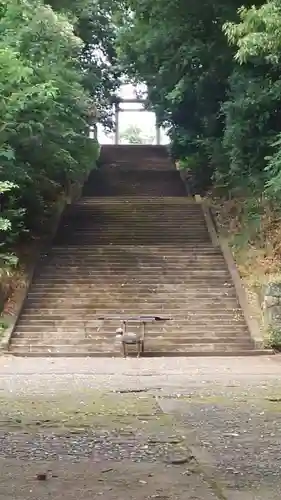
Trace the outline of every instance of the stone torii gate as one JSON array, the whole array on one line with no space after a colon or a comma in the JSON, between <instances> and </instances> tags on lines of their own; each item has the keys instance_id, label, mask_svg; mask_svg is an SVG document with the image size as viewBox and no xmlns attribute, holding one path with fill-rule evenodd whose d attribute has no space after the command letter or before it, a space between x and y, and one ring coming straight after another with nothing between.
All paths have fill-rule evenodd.
<instances>
[{"instance_id":1,"label":"stone torii gate","mask_svg":"<svg viewBox=\"0 0 281 500\"><path fill-rule=\"evenodd\" d=\"M118 98L114 103L115 125L115 144L118 145L120 137L119 122L119 118L120 112L140 112L151 111L146 107L149 103L148 99L143 99L139 98L131 99ZM161 130L156 116L156 144L159 145L161 144ZM122 109L122 104L139 104L141 107L138 109L132 107L128 108Z\"/></svg>"}]
</instances>

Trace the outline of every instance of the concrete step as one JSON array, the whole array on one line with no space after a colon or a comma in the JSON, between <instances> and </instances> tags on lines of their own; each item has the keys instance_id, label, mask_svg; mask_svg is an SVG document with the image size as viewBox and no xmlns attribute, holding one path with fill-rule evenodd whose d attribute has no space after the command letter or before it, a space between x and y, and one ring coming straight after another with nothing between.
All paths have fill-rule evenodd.
<instances>
[{"instance_id":1,"label":"concrete step","mask_svg":"<svg viewBox=\"0 0 281 500\"><path fill-rule=\"evenodd\" d=\"M225 298L228 299L233 299L233 289L229 286L224 277L212 279L208 278L204 281L199 279L191 282L187 291L183 290L184 280L184 276L181 280L171 279L170 282L159 282L159 288L162 284L161 290L154 289L156 273L143 282L139 279L124 275L120 275L119 279L115 275L115 279L110 279L110 273L106 276L96 276L89 274L86 278L73 276L73 281L71 274L67 278L51 276L47 277L41 274L36 276L36 284L30 293L36 293L52 287L51 286L53 278L54 283L53 293L58 295L62 294L67 296L72 284L73 298L77 297L77 293L85 294L95 296L99 295L102 290L107 294L117 297L126 298L131 294L133 301L141 295L144 299L153 300L154 298L166 301L169 300L177 301L179 299L185 300L201 298L205 295L212 300ZM178 293L173 290L178 285L181 289ZM214 290L221 286L221 291L216 294ZM188 275L185 280L188 281ZM213 294L208 292L214 292Z\"/></svg>"},{"instance_id":2,"label":"concrete step","mask_svg":"<svg viewBox=\"0 0 281 500\"><path fill-rule=\"evenodd\" d=\"M126 280L130 280L132 285L135 283L136 291L138 286L148 288L154 285L156 276L160 274L162 268L153 269L149 272L145 269L141 272L137 273L125 271L117 273L111 272L110 268L107 273L101 272L97 269L81 269L80 273L70 268L65 267L65 269L60 269L52 268L52 271L46 270L41 271L39 281L46 280L46 282L53 279L57 282L61 281L66 283L72 281L72 283L82 281L85 285L88 283L97 284L101 281L109 286L115 284L121 288L125 286ZM177 270L168 270L162 274L162 279L165 279L167 284L181 283L189 281L195 286L197 285L199 289L201 284L209 285L216 284L222 286L229 278L228 270L214 270L210 271L200 270L184 270L180 268L178 270L179 277L175 276Z\"/></svg>"},{"instance_id":3,"label":"concrete step","mask_svg":"<svg viewBox=\"0 0 281 500\"><path fill-rule=\"evenodd\" d=\"M112 243L112 238L104 237L98 238L93 235L88 237L81 237L76 235L71 238L67 238L68 247L75 246L77 245L77 241L79 240L81 245L93 245L93 246L102 244L106 244L110 245L114 243ZM128 242L130 245L135 242L137 245L141 245L148 246L152 244L156 241L156 237L146 238L131 238ZM188 240L189 242L194 241L194 242L205 241L202 239L192 240L192 238L185 237L185 240L178 240L174 243L179 245L183 243ZM164 245L169 239L168 234L166 237L158 240L159 243L163 242ZM119 237L116 237L116 240L120 243L126 244L125 243L123 238L121 234ZM63 238L59 238L55 240L55 244L61 244Z\"/></svg>"},{"instance_id":4,"label":"concrete step","mask_svg":"<svg viewBox=\"0 0 281 500\"><path fill-rule=\"evenodd\" d=\"M114 220L116 226L122 226L122 222L126 222L128 228L133 227L140 229L148 230L156 225L160 228L164 230L168 228L170 229L174 227L180 229L184 229L188 228L200 230L201 229L205 229L205 222L203 218L198 219L196 222L189 217L180 217L180 213L171 214L167 218L167 214L155 214L154 216L148 213L139 214L131 208L124 214L118 214L116 210L113 210L109 213L101 212L97 213L97 210L93 210L91 213L79 214L73 214L62 219L61 227L68 225L82 227L99 227L103 230L107 229L114 231L115 227L111 225Z\"/></svg>"},{"instance_id":5,"label":"concrete step","mask_svg":"<svg viewBox=\"0 0 281 500\"><path fill-rule=\"evenodd\" d=\"M48 255L48 262L50 262L54 265L67 265L76 264L81 267L81 262L85 266L100 265L98 266L109 265L119 267L128 267L129 263L127 259L131 259L131 263L143 265L147 264L152 265L153 263L165 266L168 262L170 266L179 265L183 265L186 267L190 265L201 268L206 265L209 270L210 264L223 269L225 265L222 255L189 255L191 254L183 255L174 255L156 254L144 253L143 251L138 253L137 252L133 253L129 251L124 255L124 250L114 252L114 248L110 253L110 249L101 253L95 252L90 253L85 252L80 254L68 255L60 252L56 252L54 248L54 251Z\"/></svg>"},{"instance_id":6,"label":"concrete step","mask_svg":"<svg viewBox=\"0 0 281 500\"><path fill-rule=\"evenodd\" d=\"M66 317L64 318L65 310L61 311L57 309L52 310L51 308L44 309L48 313L44 315L42 310L35 309L35 313L31 313L31 309L24 308L20 320L26 318L30 318L30 321L37 323L40 319L48 321L74 321L97 321L99 317L108 317L113 319L107 319L102 321L109 324L116 322L116 318L120 319L125 316L123 312L116 315L108 314L108 309L104 309L98 317L98 315L89 313L86 316L84 308L74 310L68 308ZM172 320L164 323L166 325L189 322L190 317L200 318L203 320L209 319L214 319L218 317L218 310L214 308L206 309L202 309L199 305L198 308L193 310L188 309L182 311L180 310L173 310ZM230 318L243 318L241 311L238 307L236 308L230 309L223 308L219 313L219 319L223 319L227 320ZM165 315L170 316L172 310L168 309L164 312ZM157 322L159 328L161 324Z\"/></svg>"},{"instance_id":7,"label":"concrete step","mask_svg":"<svg viewBox=\"0 0 281 500\"><path fill-rule=\"evenodd\" d=\"M144 306L139 308L131 306L127 308L121 305L119 307L108 309L103 308L101 302L105 299L101 299L100 304L89 306L87 302L84 304L67 303L58 306L31 302L27 304L23 313L31 316L35 316L39 309L43 319L49 316L58 315L64 316L72 309L73 314L70 313L70 318L74 317L74 316L91 318L91 312L96 318L106 316L133 316L144 314L150 315L155 314L168 314L173 317L177 315L178 317L182 310L180 307L172 309L163 309L160 307L153 308ZM217 314L213 316L213 320L208 321L207 315L207 311L202 308L202 312L205 312L205 322L203 317L200 321L200 308L196 309L190 309L186 308L182 313L182 318L191 324L202 324L211 326L213 323L226 325L230 321L236 324L239 319L234 312L224 316L224 320L222 315L223 307L213 309ZM178 318L174 320L179 323L180 319Z\"/></svg>"},{"instance_id":8,"label":"concrete step","mask_svg":"<svg viewBox=\"0 0 281 500\"><path fill-rule=\"evenodd\" d=\"M120 199L119 195L115 197L113 196L107 197L107 196L99 198L92 196L84 196L78 200L72 205L70 205L68 209L70 210L74 207L79 206L83 206L88 203L92 205L96 205L99 207L103 205L110 206L116 203L118 205L124 205L126 206L131 204L138 205L142 208L148 205L152 205L160 207L171 205L190 206L190 210L200 212L201 208L200 204L195 203L194 197L187 197L185 193L184 197L172 196L158 197L154 197L142 195L138 196L137 195L129 196Z\"/></svg>"},{"instance_id":9,"label":"concrete step","mask_svg":"<svg viewBox=\"0 0 281 500\"><path fill-rule=\"evenodd\" d=\"M105 235L99 237L95 235L91 235L85 236L76 234L71 237L66 237L61 234L54 242L56 244L61 244L64 238L67 240L68 248L72 245L76 246L79 240L81 245L94 245L106 244L110 245L113 244L113 238ZM133 237L127 240L129 245L134 243L138 245L148 245L153 244L156 240L160 245L162 241L164 245L169 241L170 241L172 236L167 235L157 239L156 235L146 236L148 237ZM196 243L205 241L205 236L201 238L194 238L186 236L184 237L175 239L175 244L179 245L187 241ZM121 244L126 244L126 239L125 242L122 234L113 237L115 241Z\"/></svg>"},{"instance_id":10,"label":"concrete step","mask_svg":"<svg viewBox=\"0 0 281 500\"><path fill-rule=\"evenodd\" d=\"M133 271L141 273L143 268L148 267L148 271L159 268L167 272L171 269L178 268L183 269L187 272L193 269L200 271L208 272L212 269L226 271L224 262L218 257L213 258L212 256L195 259L187 255L185 259L181 257L177 260L168 256L154 255L147 254L145 259L141 255L133 254L129 251L123 250L119 260L117 255L104 254L99 258L93 251L93 256L89 256L85 252L85 256L81 255L75 258L75 252L72 259L65 259L64 254L53 254L41 259L41 266L46 267L46 266L71 267L79 266L79 269L91 269L96 268L98 269L109 266L117 269Z\"/></svg>"},{"instance_id":11,"label":"concrete step","mask_svg":"<svg viewBox=\"0 0 281 500\"><path fill-rule=\"evenodd\" d=\"M170 308L161 307L159 303L152 306L146 303L140 305L123 303L115 304L111 305L111 308L106 308L106 298L101 297L100 301L95 303L85 300L84 303L80 301L79 303L67 301L59 303L54 301L54 302L47 303L42 301L29 301L26 305L26 311L30 314L35 313L39 308L43 315L50 314L52 310L66 315L71 309L75 315L80 311L87 315L94 314L97 316L110 315L125 315L130 316L140 314L168 314L172 316L175 314L188 317L188 315L197 314L198 320L200 317L200 313L204 311L207 313L208 309L211 309L211 303L207 309L200 305L196 308L186 306L176 305ZM220 321L220 314L225 309L222 302L219 307L213 306L213 310L217 312L218 321ZM235 313L231 314L230 307L229 310L229 319L235 318ZM237 308L239 304L233 304L233 309Z\"/></svg>"},{"instance_id":12,"label":"concrete step","mask_svg":"<svg viewBox=\"0 0 281 500\"><path fill-rule=\"evenodd\" d=\"M47 329L68 328L72 330L84 328L95 331L98 329L113 332L120 323L118 319L105 324L97 319L89 317L84 320L80 316L80 320L74 316L69 318L70 324L68 324L63 315L64 311L61 310L59 315L58 314L53 316L60 316L60 320L54 320L52 314L39 317L36 323L25 319L28 313L31 320L36 320L36 316L30 314L28 310L23 317L19 320L18 327L18 331L22 328L38 330L38 328L45 327L47 320L51 322ZM229 317L230 322L217 321L211 321L208 323L203 321L199 322L193 322L177 320L174 320L171 326L169 321L164 325L153 324L147 329L150 331L181 331L199 331L204 334L205 333L207 323L210 332L234 332L245 328L245 322L240 322L234 317ZM136 326L129 326L129 330L135 330Z\"/></svg>"},{"instance_id":13,"label":"concrete step","mask_svg":"<svg viewBox=\"0 0 281 500\"><path fill-rule=\"evenodd\" d=\"M121 275L111 279L110 273L106 276L90 275L86 278L74 276L72 281L72 276L58 277L53 276L47 277L40 274L36 276L36 284L33 289L35 290L44 288L45 283L46 288L51 287L52 281L54 282L54 290L60 290L63 294L72 284L75 298L78 292L87 291L91 294L91 290L99 293L99 290L105 288L106 293L119 294L124 297L127 294L137 295L138 291L146 293L146 298L151 298L157 294L153 292L153 288L157 274L152 275L144 281L137 277L133 277ZM218 287L222 287L220 293L212 295L219 297L233 298L230 293L233 289L225 277L215 278L198 279L190 281L187 292L179 292L179 296L183 294L183 298L188 297L196 299L196 293L200 292L209 296L209 291L215 291ZM173 295L176 299L176 292L172 289L177 286L182 287L187 280L188 282L188 275L184 281L184 277L178 278L171 278L167 283L162 276L163 281L159 280L159 286L162 286L163 291ZM151 286L151 292L148 291Z\"/></svg>"},{"instance_id":14,"label":"concrete step","mask_svg":"<svg viewBox=\"0 0 281 500\"><path fill-rule=\"evenodd\" d=\"M147 338L145 341L145 351L148 352L158 351L167 352L188 352L200 349L203 351L226 350L231 350L235 349L240 350L253 349L253 345L251 342L243 341L229 342L227 338L225 343L215 342L212 338L210 342L203 342L199 339L194 343L182 341L176 344L173 339L167 339ZM95 339L88 338L76 343L75 347L78 351L84 349L84 352L107 350L105 352L118 352L122 346L113 339ZM66 347L70 350L73 346L64 339L59 340L54 343L50 343L47 338L46 341L31 345L36 349L43 347L48 349ZM129 350L135 350L135 346L129 347ZM17 342L17 347L25 346Z\"/></svg>"},{"instance_id":15,"label":"concrete step","mask_svg":"<svg viewBox=\"0 0 281 500\"><path fill-rule=\"evenodd\" d=\"M212 310L219 314L223 312L237 311L239 305L237 301L228 302L224 301L215 303L210 301L203 304L198 301L192 303L183 302L182 304L176 303L170 306L169 303L157 302L129 303L120 301L108 304L109 297L101 296L99 300L94 301L85 299L77 302L77 296L72 301L68 300L62 300L61 304L58 301L48 302L41 300L36 302L33 300L28 301L29 311L33 310L38 311L38 303L43 314L44 309L48 311L55 309L67 312L73 310L76 314L79 311L89 314L101 315L105 314L109 315L124 314L130 315L137 314L154 314L162 312L166 314L186 316L197 313L199 315L204 312L206 314Z\"/></svg>"},{"instance_id":16,"label":"concrete step","mask_svg":"<svg viewBox=\"0 0 281 500\"><path fill-rule=\"evenodd\" d=\"M121 251L118 259L118 253L112 255L104 253L101 255L88 255L86 252L85 255L79 255L67 258L62 254L50 254L45 260L46 264L49 264L57 266L79 266L79 268L105 267L110 266L119 269L139 267L144 266L148 266L165 269L168 263L170 269L180 267L185 269L189 269L189 267L200 270L206 268L208 270L214 266L219 269L224 269L225 265L221 256L203 256L202 258L188 255L184 256L175 257L156 255L153 256L149 254L143 256L137 254L133 255L132 253L123 251L121 255Z\"/></svg>"},{"instance_id":17,"label":"concrete step","mask_svg":"<svg viewBox=\"0 0 281 500\"><path fill-rule=\"evenodd\" d=\"M187 237L191 238L195 241L200 239L204 236L208 236L204 227L198 228L192 227L192 225L187 224L179 226L176 225L172 222L163 226L152 222L137 226L133 221L129 223L126 221L120 221L115 226L113 230L110 226L105 223L103 228L98 225L95 226L94 222L90 223L87 225L76 223L71 224L70 222L61 226L60 231L63 234L69 236L70 233L74 236L78 234L82 236L88 236L90 235L99 237L99 238L107 236L117 236L122 235L124 238L124 243L130 239L137 237L139 238L155 236L154 232L156 231L160 242L168 233L176 236L177 241L184 241Z\"/></svg>"},{"instance_id":18,"label":"concrete step","mask_svg":"<svg viewBox=\"0 0 281 500\"><path fill-rule=\"evenodd\" d=\"M209 241L197 245L188 243L178 247L174 245L171 246L171 242L166 245L152 245L147 249L142 246L128 245L130 244L97 246L94 248L90 245L81 246L81 245L71 246L71 251L73 256L79 255L79 256L92 253L92 255L99 254L111 255L113 256L125 251L128 253L136 254L148 252L148 255L153 254L163 256L167 258L177 255L190 257L191 258L200 255L200 258L205 256L207 257L215 255L215 256L222 255L219 249L212 246ZM70 249L66 243L63 245L55 245L52 249L52 254L59 255L68 255Z\"/></svg>"},{"instance_id":19,"label":"concrete step","mask_svg":"<svg viewBox=\"0 0 281 500\"><path fill-rule=\"evenodd\" d=\"M171 286L171 290L167 287L163 287L163 292L162 290L154 292L152 289L150 292L146 291L140 287L136 293L131 286L111 287L99 286L97 291L95 283L88 287L83 287L85 286L76 287L75 292L80 297L88 296L89 294L98 295L111 293L112 297L116 298L131 292L134 298L144 300L152 296L169 302L172 300L166 295L174 292L173 288L177 285ZM179 292L175 295L173 299L185 301L187 305L198 305L198 300L200 301L199 305L200 311L202 304L205 308L207 304L210 304L210 313L212 310L212 305L220 303L221 300L228 299L232 301L230 306L235 298L237 304L235 292L232 288L218 293L211 289L207 290L201 292L197 290L192 291L190 290ZM33 297L33 295L42 296L45 294L57 294L63 297L73 296L73 285L64 286L58 285L53 287L50 285L44 287L44 283L37 283L31 290L28 295L28 297Z\"/></svg>"},{"instance_id":20,"label":"concrete step","mask_svg":"<svg viewBox=\"0 0 281 500\"><path fill-rule=\"evenodd\" d=\"M162 335L181 336L187 337L192 336L205 337L207 332L208 335L214 338L220 338L223 336L231 336L236 337L240 335L244 335L247 331L245 323L229 325L214 324L208 325L208 329L205 325L177 325L165 328L150 327L148 330L149 335L154 336ZM90 322L86 321L85 323L80 325L75 323L67 325L63 321L46 325L44 321L38 321L37 325L26 322L20 322L17 327L17 335L26 332L30 335L35 334L40 334L43 328L45 333L52 334L55 332L59 332L65 334L72 333L70 334L87 332L94 335L99 334L107 336L108 335L112 335L120 324L120 322L116 321L112 328L105 326L95 326ZM128 331L139 331L136 328L128 327Z\"/></svg>"},{"instance_id":21,"label":"concrete step","mask_svg":"<svg viewBox=\"0 0 281 500\"><path fill-rule=\"evenodd\" d=\"M186 220L190 220L197 224L204 219L201 206L185 198L176 198L160 197L156 198L150 197L145 198L143 197L139 198L126 196L126 199L119 197L82 198L74 204L67 207L64 217L73 217L83 218L91 215L104 214L108 214L113 216L117 214L121 216L132 214L139 215L141 219L146 215L153 218L160 216L164 217L168 220L178 215L179 221Z\"/></svg>"},{"instance_id":22,"label":"concrete step","mask_svg":"<svg viewBox=\"0 0 281 500\"><path fill-rule=\"evenodd\" d=\"M115 341L115 332L96 332L90 333L83 331L68 331L47 330L42 333L42 331L29 331L28 340L34 342L41 342L44 340L48 342L71 344L73 343L73 338L76 338L79 343L102 341L111 343ZM193 344L198 342L203 343L215 343L220 344L226 342L230 343L241 342L251 343L250 339L245 338L245 331L244 333L228 335L221 332L220 336L213 335L209 333L204 336L204 333L198 335L193 333L186 332L186 334L177 332L169 332L165 336L160 334L157 332L150 332L146 335L146 339L153 339L162 342L163 339L168 342L178 344ZM26 338L23 332L18 332L12 341L17 343L19 345L24 345L26 342Z\"/></svg>"},{"instance_id":23,"label":"concrete step","mask_svg":"<svg viewBox=\"0 0 281 500\"><path fill-rule=\"evenodd\" d=\"M32 329L36 331L42 327L50 329L65 328L63 329L71 328L72 330L84 328L91 329L94 331L98 330L114 331L120 323L119 319L114 320L111 325L105 324L97 319L89 317L84 320L81 316L79 320L74 316L69 318L69 323L64 319L63 314L64 311L60 311L58 315L40 316L36 322L36 315L30 315L30 321L25 319L27 315L20 319L18 325L18 330L25 328L30 330ZM174 322L168 322L164 325L153 324L147 329L150 331L162 332L169 331L197 331L205 332L207 325L209 330L217 332L222 331L234 332L245 328L245 322L235 318L236 317L229 317L229 321L232 320L230 324L227 320L223 321L216 320L208 322L207 320L199 322L199 316L197 321L188 321L174 320ZM59 316L62 318L57 320L53 319L53 316ZM135 330L136 326L129 326L129 330Z\"/></svg>"},{"instance_id":24,"label":"concrete step","mask_svg":"<svg viewBox=\"0 0 281 500\"><path fill-rule=\"evenodd\" d=\"M229 351L227 352L240 351L252 351L254 347L251 343L240 342L232 343L227 342L221 343L200 343L202 342L192 343L178 344L173 341L164 343L163 339L157 340L148 339L145 343L145 352L153 355L153 353L159 351L165 354L176 352L177 353L191 353L195 351L210 352ZM93 340L93 342L89 342L89 339L88 342L76 344L76 351L91 353L92 352L120 353L121 347L113 343ZM63 352L70 352L74 350L71 344L65 343L62 339L62 343L51 343L31 344L29 350L32 352L43 349ZM136 351L136 347L133 346L128 349L129 354ZM16 349L23 349L26 347L17 342Z\"/></svg>"},{"instance_id":25,"label":"concrete step","mask_svg":"<svg viewBox=\"0 0 281 500\"><path fill-rule=\"evenodd\" d=\"M143 269L130 265L124 273L114 274L109 271L101 273L98 268L86 269L82 267L78 270L66 266L60 270L52 267L53 266L43 268L39 275L51 279L56 276L58 280L65 280L69 279L80 280L90 281L94 284L94 280L105 279L110 283L116 281L124 284L122 277L125 279L127 274L128 279L134 280L141 283L146 283L150 284L151 278L155 280L155 275L158 274L165 283L170 284L182 282L187 279L194 284L198 283L207 284L216 284L220 285L227 281L230 275L227 269L216 269L212 270L204 269L192 269L192 267L185 269L180 267L177 273L168 267L162 266L149 268L149 266L143 266Z\"/></svg>"},{"instance_id":26,"label":"concrete step","mask_svg":"<svg viewBox=\"0 0 281 500\"><path fill-rule=\"evenodd\" d=\"M71 331L69 336L66 332L47 332L43 335L39 331L37 335L34 333L27 337L27 335L23 333L14 336L11 343L11 347L18 346L23 347L32 345L36 346L41 345L66 345L83 347L85 345L91 344L92 348L98 345L105 345L111 349L111 346L116 344L115 336L92 334L82 332L79 334ZM211 344L221 347L225 344L235 346L244 344L253 349L254 345L251 341L248 341L246 335L240 335L234 336L226 335L219 338L211 337L205 339L204 337L188 335L180 337L171 335L165 337L160 335L150 335L146 337L146 340L153 341L160 347L165 345L167 351L171 350L174 345L177 349L183 345ZM167 346L169 343L169 349Z\"/></svg>"},{"instance_id":27,"label":"concrete step","mask_svg":"<svg viewBox=\"0 0 281 500\"><path fill-rule=\"evenodd\" d=\"M51 286L52 281L54 282L54 286L60 286L63 292L68 285L68 287L72 284L75 289L74 297L77 293L83 287L88 290L95 287L98 292L100 285L106 286L108 291L116 289L121 293L126 277L122 279L110 279L108 276L103 278L101 277L88 276L86 279L74 277L71 281L71 277L65 278L56 278L54 277L46 278L41 275L37 276L37 282L36 286L44 285L45 282L47 286ZM189 290L192 291L192 290L206 292L213 287L216 288L219 286L225 291L232 290L228 283L227 284L223 278L220 279L216 278L212 279L210 278L204 281L199 279L193 281L189 285ZM135 290L141 287L152 287L155 283L156 274L155 272L153 281L153 274L150 279L143 282L137 278L135 280L135 288L130 292L134 294ZM175 278L171 279L169 283L158 281L163 285L164 289L168 284L172 287L176 286L177 284L182 286L184 284L184 280L182 277L177 279ZM127 292L131 291L128 286ZM133 278L131 283L133 286ZM224 294L227 298L227 293Z\"/></svg>"},{"instance_id":28,"label":"concrete step","mask_svg":"<svg viewBox=\"0 0 281 500\"><path fill-rule=\"evenodd\" d=\"M229 273L227 269L223 269L221 263L211 263L213 262L199 264L188 262L185 265L183 262L177 265L173 263L169 263L169 266L165 266L165 263L159 262L159 265L151 263L151 265L147 262L143 263L135 261L135 262L120 263L117 265L113 262L106 261L87 262L81 263L73 261L68 263L53 260L53 261L46 262L45 270L43 266L42 272L48 272L49 269L62 273L68 269L73 273L79 274L82 269L84 274L88 273L97 272L101 274L108 275L109 272L121 274L124 273L142 277L144 273L147 276L160 271L161 273L165 272L165 276L172 275L176 272L180 273L183 272L187 275L197 276L199 274L223 274L229 276Z\"/></svg>"},{"instance_id":29,"label":"concrete step","mask_svg":"<svg viewBox=\"0 0 281 500\"><path fill-rule=\"evenodd\" d=\"M88 345L71 347L63 344L55 346L51 345L22 347L13 346L13 355L18 356L31 356L42 357L46 356L59 357L121 357L121 350L117 348L110 349L107 345L95 346ZM192 348L186 347L181 349L177 348L167 350L156 346L153 350L151 347L146 349L141 357L175 357L182 356L186 357L193 356L244 356L267 355L272 354L272 350L256 350L250 347L246 348L243 346L226 344L220 348L214 348L213 344L209 345L197 344ZM129 355L135 357L136 355L135 349L129 350Z\"/></svg>"},{"instance_id":30,"label":"concrete step","mask_svg":"<svg viewBox=\"0 0 281 500\"><path fill-rule=\"evenodd\" d=\"M37 322L24 321L22 320L18 323L17 332L38 332L42 328L47 331L68 330L72 332L84 330L88 332L95 332L100 331L109 333L114 331L121 322L115 321L111 328L107 325L94 324L96 320L81 320L79 321L74 319L66 321L66 320L57 321L49 319L43 318ZM218 320L210 321L196 321L184 322L179 321L174 325L160 326L150 325L149 332L162 333L169 332L174 335L174 332L187 334L190 331L197 331L199 335L204 335L207 327L211 331L227 333L235 333L241 330L245 332L246 327L244 319L234 320L230 327L227 321ZM137 331L136 327L128 326L129 331Z\"/></svg>"},{"instance_id":31,"label":"concrete step","mask_svg":"<svg viewBox=\"0 0 281 500\"><path fill-rule=\"evenodd\" d=\"M106 272L96 267L89 268L89 267L77 269L77 266L67 266L60 268L53 266L44 267L39 275L45 278L55 276L59 279L65 279L70 277L74 279L79 279L92 280L93 284L95 278L105 278L109 283L112 278L112 282L121 280L120 286L122 283L122 277L134 280L145 283L149 283L151 279L161 272L163 281L165 279L167 284L175 282L179 282L180 278L187 279L195 284L197 282L213 283L215 279L220 285L222 280L226 282L230 275L227 269L211 269L213 270L194 268L191 266L186 269L181 265L176 269L163 266L154 267L149 265L137 266L128 265L127 269L121 269L117 275L118 268L111 273L110 267Z\"/></svg>"},{"instance_id":32,"label":"concrete step","mask_svg":"<svg viewBox=\"0 0 281 500\"><path fill-rule=\"evenodd\" d=\"M171 318L170 322L166 320L165 325L182 322L191 322L193 317L196 321L201 319L204 323L210 318L210 323L217 318L221 321L232 319L238 319L244 317L240 310L238 303L229 308L216 306L205 308L198 304L194 307L184 308L179 307L169 308L155 307L154 309L147 304L146 307L138 307L138 304L128 308L126 304L121 307L112 307L112 305L103 307L92 307L87 310L83 303L79 303L75 305L71 304L67 309L67 304L63 308L58 307L52 308L42 304L42 308L33 307L31 302L29 307L24 308L21 317L30 316L35 316L36 321L40 316L48 320L48 314L52 322L56 316L61 320L63 315L67 321L69 313L71 320L74 316L79 321L86 318L87 321L93 320L96 321L100 318L107 318L104 321L108 322L127 317L130 318L142 315L157 315ZM155 322L159 328L164 322Z\"/></svg>"},{"instance_id":33,"label":"concrete step","mask_svg":"<svg viewBox=\"0 0 281 500\"><path fill-rule=\"evenodd\" d=\"M151 293L147 292L142 294L138 293L134 294L133 300L131 297L128 306L146 304L148 303L153 305L161 303L162 304L167 303L168 308L172 307L171 299L167 296L167 292L162 293ZM62 290L60 291L49 290L47 300L56 303L61 300L66 301L77 301L73 289L68 291ZM79 294L79 300L85 301L87 299L98 302L101 300L101 290L91 291L86 289L85 291L81 290L77 291ZM193 303L198 302L198 296L194 297L183 294L177 294L173 297L174 305L179 304L187 307ZM215 295L212 297L205 297L205 303L213 304L214 306L225 305L227 300L231 307L234 296L230 297L225 295L217 297ZM108 289L103 292L105 294L110 294L111 299L113 304L118 304L123 300L128 300L128 296L129 292L124 291L122 294L122 287L121 290L114 292ZM42 288L41 290L34 288L33 291L29 292L28 297L32 302L46 300L46 289ZM200 310L203 310L204 303L200 305Z\"/></svg>"},{"instance_id":34,"label":"concrete step","mask_svg":"<svg viewBox=\"0 0 281 500\"><path fill-rule=\"evenodd\" d=\"M24 347L24 345L50 345L48 344L58 345L62 344L82 346L91 343L93 346L102 344L111 346L116 343L115 335L109 334L85 332L86 331L75 332L51 331L47 331L43 334L33 332L29 335L25 332L19 333L12 338L11 346L15 345ZM169 335L146 335L146 341L154 341L160 346L170 346L169 349L176 345L177 349L183 345L210 344L221 346L225 344L239 345L244 344L253 348L253 344L242 331L240 335L227 335L217 338L213 336L207 337L191 335L187 333L186 336L179 336L175 334L169 333Z\"/></svg>"},{"instance_id":35,"label":"concrete step","mask_svg":"<svg viewBox=\"0 0 281 500\"><path fill-rule=\"evenodd\" d=\"M180 231L188 232L196 230L196 235L206 233L206 228L204 227L202 221L202 226L197 226L192 223L187 221L180 224L172 220L166 221L161 224L157 220L141 221L135 222L134 218L120 218L115 224L113 228L111 224L104 216L103 220L96 221L94 220L85 220L81 221L75 220L63 221L60 228L65 231L71 229L81 233L92 233L101 232L115 234L123 230L124 236L134 231L140 234L146 233L149 235L156 228L159 235L164 234L169 231L179 232L178 237L180 237ZM103 222L103 226L99 225ZM126 227L123 226L125 222Z\"/></svg>"},{"instance_id":36,"label":"concrete step","mask_svg":"<svg viewBox=\"0 0 281 500\"><path fill-rule=\"evenodd\" d=\"M122 357L119 351L114 352L100 351L91 351L85 352L85 349L79 350L76 348L71 350L62 347L59 349L52 346L49 348L42 347L38 348L26 348L13 347L11 354L16 357L26 357L41 358L50 357L54 358L58 357L77 358L93 357L106 358ZM142 354L142 357L154 358L165 357L235 357L268 356L274 354L273 350L266 349L262 350L254 349L241 350L233 349L229 351L225 350L205 351L199 349L192 351L168 351L170 352L160 351L146 352ZM136 357L136 353L130 353L130 357Z\"/></svg>"}]
</instances>

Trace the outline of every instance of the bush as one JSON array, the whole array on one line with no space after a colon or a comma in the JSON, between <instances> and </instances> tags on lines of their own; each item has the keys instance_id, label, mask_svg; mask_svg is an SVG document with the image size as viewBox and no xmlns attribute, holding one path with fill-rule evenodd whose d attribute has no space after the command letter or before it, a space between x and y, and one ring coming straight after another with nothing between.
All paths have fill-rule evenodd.
<instances>
[{"instance_id":1,"label":"bush","mask_svg":"<svg viewBox=\"0 0 281 500\"><path fill-rule=\"evenodd\" d=\"M267 333L266 337L267 337L266 347L271 348L279 352L281 351L281 327L280 329L275 327L276 328L270 328Z\"/></svg>"},{"instance_id":2,"label":"bush","mask_svg":"<svg viewBox=\"0 0 281 500\"><path fill-rule=\"evenodd\" d=\"M68 181L80 180L93 168L98 152L97 144L88 137L88 114L94 103L83 86L83 73L79 63L83 42L75 35L74 28L66 13L58 13L40 0L0 0L0 90L1 98L0 153L0 174L1 218L0 223L1 245L9 247L25 232L38 226L49 206L56 200Z\"/></svg>"}]
</instances>

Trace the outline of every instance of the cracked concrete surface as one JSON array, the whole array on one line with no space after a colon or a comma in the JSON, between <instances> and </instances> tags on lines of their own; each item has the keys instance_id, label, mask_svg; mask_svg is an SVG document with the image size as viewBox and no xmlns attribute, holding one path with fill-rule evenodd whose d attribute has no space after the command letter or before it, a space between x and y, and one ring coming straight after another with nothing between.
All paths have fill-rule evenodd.
<instances>
[{"instance_id":1,"label":"cracked concrete surface","mask_svg":"<svg viewBox=\"0 0 281 500\"><path fill-rule=\"evenodd\" d=\"M0 487L0 499L51 498L105 498L109 500L125 498L174 500L178 499L279 500L281 488L281 365L279 356L246 358L114 359L36 359L4 357L0 359L0 429L1 442L0 465L4 479ZM34 478L42 468L55 471L55 479L51 474L43 485ZM184 463L171 463L174 456L179 457ZM101 470L111 470L106 480Z\"/></svg>"}]
</instances>

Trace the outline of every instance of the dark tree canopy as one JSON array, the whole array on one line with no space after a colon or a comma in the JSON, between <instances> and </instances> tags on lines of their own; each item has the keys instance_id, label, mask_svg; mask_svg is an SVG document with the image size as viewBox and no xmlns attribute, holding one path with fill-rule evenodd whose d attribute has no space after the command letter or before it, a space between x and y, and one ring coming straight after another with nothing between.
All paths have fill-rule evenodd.
<instances>
[{"instance_id":1,"label":"dark tree canopy","mask_svg":"<svg viewBox=\"0 0 281 500\"><path fill-rule=\"evenodd\" d=\"M186 165L208 180L214 179L229 188L249 184L276 187L280 191L281 183L276 183L279 171L280 93L280 50L281 0L257 1L252 8L252 0L243 2L243 9L241 0L204 0L197 2L190 0L177 0L170 2L163 0L127 0L127 15L120 24L118 35L118 53L124 69L134 80L147 82L151 102L162 123L168 126L175 158L186 159Z\"/></svg>"},{"instance_id":2,"label":"dark tree canopy","mask_svg":"<svg viewBox=\"0 0 281 500\"><path fill-rule=\"evenodd\" d=\"M97 118L106 125L110 125L111 99L118 85L118 75L115 42L116 30L110 0L0 0L0 61L1 69L0 82L1 100L0 155L1 159L0 180L1 208L0 233L3 250L16 242L25 231L33 231L40 226L65 187L68 183L82 180L94 166L98 155L98 144L88 138L88 125ZM2 253L2 260L7 257Z\"/></svg>"}]
</instances>

